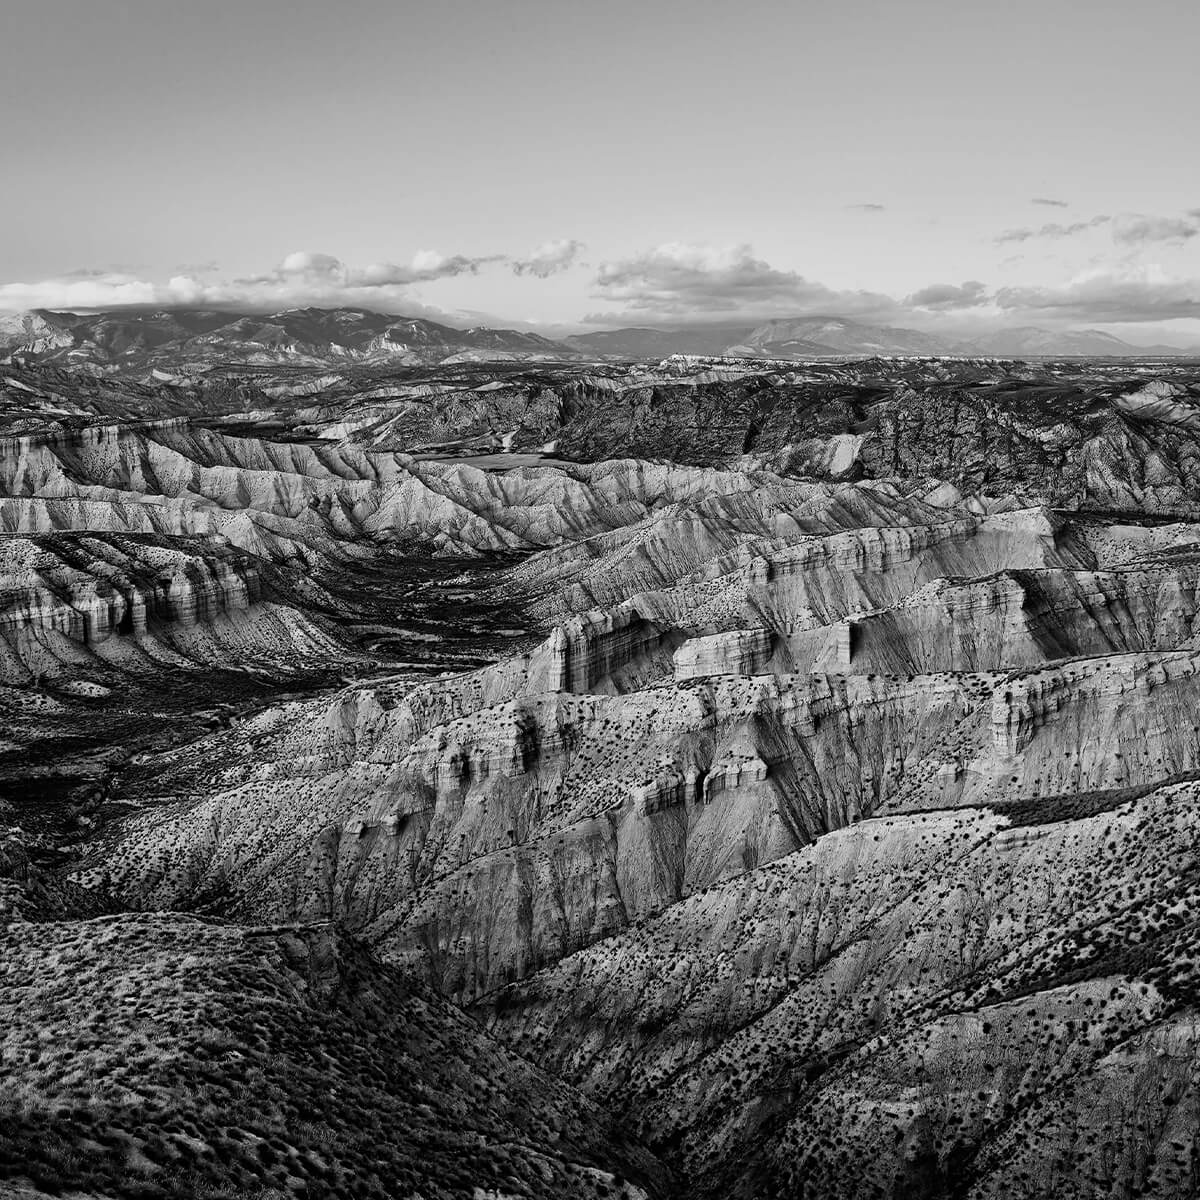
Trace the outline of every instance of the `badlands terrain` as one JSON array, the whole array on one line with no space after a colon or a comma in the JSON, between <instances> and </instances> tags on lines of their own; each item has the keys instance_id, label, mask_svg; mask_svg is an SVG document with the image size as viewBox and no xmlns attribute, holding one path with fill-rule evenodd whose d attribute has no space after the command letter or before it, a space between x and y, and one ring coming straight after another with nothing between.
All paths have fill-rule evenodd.
<instances>
[{"instance_id":1,"label":"badlands terrain","mask_svg":"<svg viewBox=\"0 0 1200 1200\"><path fill-rule=\"evenodd\" d=\"M813 330L773 330L732 354L637 360L505 331L459 331L430 351L428 323L310 310L254 320L210 313L94 318L39 313L9 325L0 391L0 1196L133 1197L624 1197L628 1200L1190 1197L1200 1194L1200 363L1183 359L804 358L796 348Z\"/></svg>"}]
</instances>

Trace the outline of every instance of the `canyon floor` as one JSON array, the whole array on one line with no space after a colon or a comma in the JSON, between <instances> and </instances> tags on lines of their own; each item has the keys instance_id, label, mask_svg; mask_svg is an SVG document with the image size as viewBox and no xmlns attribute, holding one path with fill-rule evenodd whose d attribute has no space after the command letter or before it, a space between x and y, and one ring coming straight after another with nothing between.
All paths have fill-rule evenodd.
<instances>
[{"instance_id":1,"label":"canyon floor","mask_svg":"<svg viewBox=\"0 0 1200 1200\"><path fill-rule=\"evenodd\" d=\"M674 357L657 363L239 360L97 366L57 347L0 361L0 1197L256 1197L1001 1200L1200 1196L1200 365L1181 362L886 359L810 362Z\"/></svg>"}]
</instances>

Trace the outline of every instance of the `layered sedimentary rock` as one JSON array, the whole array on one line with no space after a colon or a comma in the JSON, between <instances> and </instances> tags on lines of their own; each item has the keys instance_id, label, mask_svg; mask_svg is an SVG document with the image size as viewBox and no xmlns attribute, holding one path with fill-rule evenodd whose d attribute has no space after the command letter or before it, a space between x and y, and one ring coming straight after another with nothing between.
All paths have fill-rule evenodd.
<instances>
[{"instance_id":1,"label":"layered sedimentary rock","mask_svg":"<svg viewBox=\"0 0 1200 1200\"><path fill-rule=\"evenodd\" d=\"M1193 653L1109 656L1035 671L916 676L761 676L657 687L621 696L542 692L452 715L366 692L332 712L284 710L231 730L221 747L192 748L155 782L186 795L206 756L225 764L201 802L181 800L131 821L121 852L103 857L114 884L170 908L222 890L235 911L263 918L340 919L397 955L423 955L439 987L468 999L727 876L786 855L829 832L871 815L1019 802L1069 810L1072 796L1142 785L1200 768L1200 738L1192 718L1200 693ZM138 865L149 856L158 863L152 883ZM262 762L263 743L274 744L274 761ZM247 861L230 871L233 848Z\"/></svg>"},{"instance_id":2,"label":"layered sedimentary rock","mask_svg":"<svg viewBox=\"0 0 1200 1200\"><path fill-rule=\"evenodd\" d=\"M678 681L716 675L752 675L761 673L771 658L772 640L769 632L762 628L733 630L689 639L673 656L674 675Z\"/></svg>"},{"instance_id":3,"label":"layered sedimentary rock","mask_svg":"<svg viewBox=\"0 0 1200 1200\"><path fill-rule=\"evenodd\" d=\"M636 1130L677 1154L690 1194L719 1196L1017 1195L1133 1193L1186 1197L1195 1179L1190 1140L1200 1101L1194 1087L1197 900L1189 847L1196 836L1196 787L1168 786L1093 815L1024 826L979 810L867 821L694 897L479 1003L488 1024L628 1116Z\"/></svg>"},{"instance_id":4,"label":"layered sedimentary rock","mask_svg":"<svg viewBox=\"0 0 1200 1200\"><path fill-rule=\"evenodd\" d=\"M6 682L78 679L81 671L111 668L148 671L173 663L237 661L242 666L254 661L274 666L345 656L348 652L328 622L298 609L296 600L263 580L270 568L253 557L233 550L222 540L63 534L0 540L0 675Z\"/></svg>"},{"instance_id":5,"label":"layered sedimentary rock","mask_svg":"<svg viewBox=\"0 0 1200 1200\"><path fill-rule=\"evenodd\" d=\"M1117 650L1172 648L1187 643L1195 636L1199 561L1167 563L1117 572L1005 571L981 581L965 583L939 581L926 585L894 608L863 616L850 623L850 662L855 670L916 672L987 669L1006 664L1019 665Z\"/></svg>"},{"instance_id":6,"label":"layered sedimentary rock","mask_svg":"<svg viewBox=\"0 0 1200 1200\"><path fill-rule=\"evenodd\" d=\"M1200 756L1195 379L1179 369L928 363L759 364L681 361L487 374L461 365L398 377L322 367L234 382L232 369L173 381L71 380L23 366L0 515L18 535L7 542L6 632L15 666L0 701L10 729L0 760L0 818L15 828L0 855L7 918L44 923L28 939L78 956L79 929L101 929L87 969L99 971L130 934L157 948L165 979L218 1015L282 995L287 1028L329 1028L323 982L295 991L296 957L350 960L372 999L345 1027L393 1062L398 1025L413 1024L402 1081L387 1069L359 1110L417 1130L437 1167L479 1155L477 1186L539 1196L594 1190L668 1197L1192 1197L1198 1174L1196 854ZM276 605L328 634L332 645L386 648L359 669L223 711L187 736L129 738L86 664L125 645L170 645ZM261 1186L304 1175L317 1142L287 1142L269 1108L242 1097L244 1120L217 1140L233 1154L265 1142ZM353 1169L436 1195L432 1168L367 1151L321 1106L333 1188ZM95 772L61 780L48 751L14 788L23 710ZM466 1148L444 1134L481 1095L489 1096ZM57 1086L23 1050L19 1067L47 1107ZM73 645L39 682L30 647ZM504 1166L503 1138L538 1175ZM181 937L202 960L178 974ZM433 653L456 636L467 648L458 660ZM561 1121L569 1154L542 1136ZM236 1047L271 1076L250 1038Z\"/></svg>"},{"instance_id":7,"label":"layered sedimentary rock","mask_svg":"<svg viewBox=\"0 0 1200 1200\"><path fill-rule=\"evenodd\" d=\"M47 437L6 438L0 446L0 523L10 532L75 529L223 535L234 545L273 558L326 554L362 554L358 542L388 540L419 546L423 553L461 554L529 550L632 524L662 505L699 497L751 491L757 482L740 472L719 472L623 460L590 466L563 464L495 473L465 463L418 460L404 454L238 437L191 427L183 420L151 425L92 426Z\"/></svg>"}]
</instances>

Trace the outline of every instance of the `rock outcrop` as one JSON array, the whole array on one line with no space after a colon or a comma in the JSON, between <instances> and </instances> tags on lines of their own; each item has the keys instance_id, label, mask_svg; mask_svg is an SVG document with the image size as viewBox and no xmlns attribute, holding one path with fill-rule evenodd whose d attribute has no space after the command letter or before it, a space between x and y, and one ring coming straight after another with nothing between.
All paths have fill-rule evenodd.
<instances>
[{"instance_id":1,"label":"rock outcrop","mask_svg":"<svg viewBox=\"0 0 1200 1200\"><path fill-rule=\"evenodd\" d=\"M50 361L5 367L0 715L1 908L19 984L0 985L29 1111L59 1132L40 1147L24 1117L3 1135L56 1186L109 1188L118 1149L127 1175L212 1183L193 1140L219 1148L239 1186L444 1192L476 1187L520 1194L989 1200L1053 1196L1192 1197L1198 1173L1200 743L1200 453L1189 368L880 361L809 364L677 359L664 364L409 370L318 365L241 377L235 365L150 380L119 371L77 378ZM31 1049L29 1030L74 1005L54 955L104 979L80 1054L98 1079L121 1044L123 1106L103 1091L104 1137L78 1114L66 1075ZM248 1064L245 1085L192 1097L170 1064L202 1060L210 1035ZM169 1051L150 1062L125 1025L123 996L138 994ZM149 1138L143 1098L174 1141ZM205 713L185 737L170 711ZM173 994L200 1015L182 1030ZM301 1098L314 1114L285 1138Z\"/></svg>"},{"instance_id":2,"label":"rock outcrop","mask_svg":"<svg viewBox=\"0 0 1200 1200\"><path fill-rule=\"evenodd\" d=\"M281 589L282 579L267 565L217 539L91 534L60 534L9 538L0 541L0 677L6 682L68 683L93 674L99 681L111 670L151 674L173 665L232 662L276 668L343 659L353 654L328 620L304 611L300 599Z\"/></svg>"}]
</instances>

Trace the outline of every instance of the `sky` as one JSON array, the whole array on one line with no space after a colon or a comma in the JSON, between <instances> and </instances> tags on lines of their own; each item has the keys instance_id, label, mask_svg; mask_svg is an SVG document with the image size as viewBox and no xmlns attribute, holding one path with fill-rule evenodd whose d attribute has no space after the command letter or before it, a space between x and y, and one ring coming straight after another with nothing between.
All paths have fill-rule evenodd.
<instances>
[{"instance_id":1,"label":"sky","mask_svg":"<svg viewBox=\"0 0 1200 1200\"><path fill-rule=\"evenodd\" d=\"M1103 328L1137 342L1200 344L1200 90L1194 80L1200 6L1173 0L843 0L637 0L321 0L41 0L4 10L0 97L8 116L8 169L0 193L0 309L189 305L257 309L340 304L443 319L559 330L825 314L963 333L999 325Z\"/></svg>"}]
</instances>

